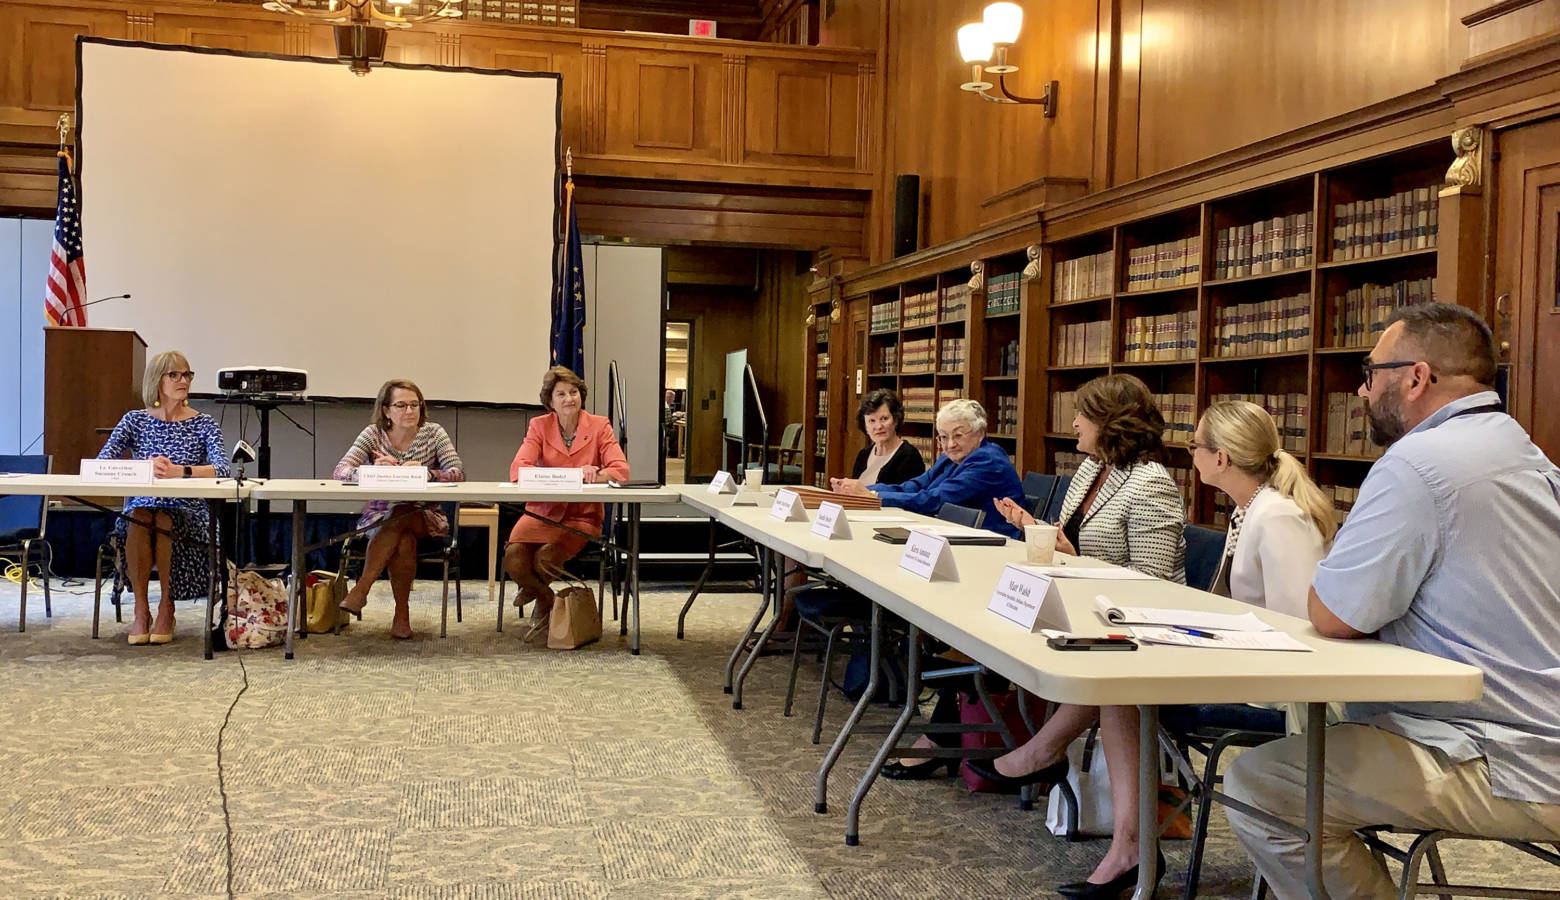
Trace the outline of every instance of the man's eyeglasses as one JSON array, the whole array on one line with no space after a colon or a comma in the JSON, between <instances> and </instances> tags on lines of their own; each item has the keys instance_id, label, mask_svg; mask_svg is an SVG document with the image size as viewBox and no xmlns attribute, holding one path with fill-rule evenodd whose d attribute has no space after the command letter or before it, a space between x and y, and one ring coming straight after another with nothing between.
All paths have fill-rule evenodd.
<instances>
[{"instance_id":1,"label":"man's eyeglasses","mask_svg":"<svg viewBox=\"0 0 1560 900\"><path fill-rule=\"evenodd\" d=\"M1368 391L1372 386L1374 373L1379 370L1411 367L1418 364L1419 360L1402 360L1376 363L1367 359L1361 364L1364 386ZM1430 383L1435 383L1437 379L1433 371L1430 375Z\"/></svg>"},{"instance_id":2,"label":"man's eyeglasses","mask_svg":"<svg viewBox=\"0 0 1560 900\"><path fill-rule=\"evenodd\" d=\"M196 372L190 371L168 371L164 376L170 378L176 381L181 381L192 382Z\"/></svg>"},{"instance_id":3,"label":"man's eyeglasses","mask_svg":"<svg viewBox=\"0 0 1560 900\"><path fill-rule=\"evenodd\" d=\"M419 402L404 402L389 403L390 408L398 412L404 412L410 410L417 410L423 405Z\"/></svg>"}]
</instances>

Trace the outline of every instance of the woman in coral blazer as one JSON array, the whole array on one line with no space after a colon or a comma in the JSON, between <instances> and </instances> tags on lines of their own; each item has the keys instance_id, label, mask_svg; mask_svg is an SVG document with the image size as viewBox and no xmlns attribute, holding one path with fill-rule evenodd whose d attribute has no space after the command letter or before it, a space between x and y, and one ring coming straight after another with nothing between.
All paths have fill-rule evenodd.
<instances>
[{"instance_id":1,"label":"woman in coral blazer","mask_svg":"<svg viewBox=\"0 0 1560 900\"><path fill-rule=\"evenodd\" d=\"M541 404L549 413L530 420L525 438L510 466L510 481L516 481L521 467L580 468L586 484L629 479L629 466L608 418L582 411L589 390L585 382L566 367L554 366L544 376L540 393ZM537 601L532 618L545 622L555 598L549 583L563 571L563 563L580 552L588 540L585 535L600 535L605 511L600 503L527 503L527 511L511 532L504 556L504 570L521 587L515 605ZM564 524L565 528L544 522L541 518Z\"/></svg>"}]
</instances>

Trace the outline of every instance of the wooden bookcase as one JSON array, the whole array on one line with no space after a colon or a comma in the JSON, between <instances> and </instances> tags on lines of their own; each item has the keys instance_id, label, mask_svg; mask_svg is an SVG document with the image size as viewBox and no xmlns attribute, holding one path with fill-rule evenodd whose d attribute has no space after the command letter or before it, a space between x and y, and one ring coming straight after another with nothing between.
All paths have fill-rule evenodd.
<instances>
[{"instance_id":1,"label":"wooden bookcase","mask_svg":"<svg viewBox=\"0 0 1560 900\"><path fill-rule=\"evenodd\" d=\"M1360 364L1375 339L1368 316L1343 329L1343 313L1361 314L1354 300L1368 294L1378 303L1377 322L1400 297L1431 298L1438 271L1438 236L1427 233L1416 246L1413 231L1372 202L1417 189L1426 220L1438 209L1437 191L1454 154L1444 139L1276 180L1138 218L1121 220L1042 244L1040 278L1024 276L1028 256L1008 238L999 252L984 254L980 244L904 263L901 276L890 266L873 275L865 292L845 295L847 304L870 307L864 387L943 392L961 389L987 407L990 437L1008 450L1020 471L1066 472L1078 461L1066 396L1090 379L1111 372L1135 374L1160 397L1169 432L1169 465L1184 483L1190 520L1213 525L1222 513L1220 494L1196 482L1187 445L1198 415L1218 396L1243 395L1271 408L1290 447L1320 484L1347 492L1357 488L1377 453L1329 446L1328 397L1351 395L1360 384ZM970 283L979 269L963 320L906 321L906 300ZM1264 244L1251 243L1263 263L1230 264L1242 236L1260 223ZM929 410L908 411L904 435L925 444L934 434ZM941 366L942 340L964 337L964 358L954 367ZM1366 226L1408 235L1363 251ZM1353 222L1353 249L1334 246L1335 228ZM932 339L934 368L923 372L916 364L925 340ZM838 403L855 402L841 377ZM1139 257L1152 258L1144 278Z\"/></svg>"}]
</instances>

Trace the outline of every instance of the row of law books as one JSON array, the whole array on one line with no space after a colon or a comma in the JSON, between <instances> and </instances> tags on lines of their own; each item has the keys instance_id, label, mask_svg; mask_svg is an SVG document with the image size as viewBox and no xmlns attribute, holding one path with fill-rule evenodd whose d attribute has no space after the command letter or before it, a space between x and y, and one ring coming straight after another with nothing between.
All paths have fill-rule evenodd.
<instances>
[{"instance_id":1,"label":"row of law books","mask_svg":"<svg viewBox=\"0 0 1560 900\"><path fill-rule=\"evenodd\" d=\"M898 330L900 326L900 302L898 299L874 304L870 307L869 322L869 330L873 333Z\"/></svg>"},{"instance_id":2,"label":"row of law books","mask_svg":"<svg viewBox=\"0 0 1560 900\"><path fill-rule=\"evenodd\" d=\"M1106 365L1110 363L1111 347L1111 324L1108 319L1060 326L1056 329L1058 339L1054 364L1061 366L1094 365Z\"/></svg>"},{"instance_id":3,"label":"row of law books","mask_svg":"<svg viewBox=\"0 0 1560 900\"><path fill-rule=\"evenodd\" d=\"M1076 391L1058 391L1051 394L1050 431L1056 433L1064 433L1070 430L1077 411L1076 406Z\"/></svg>"},{"instance_id":4,"label":"row of law books","mask_svg":"<svg viewBox=\"0 0 1560 900\"><path fill-rule=\"evenodd\" d=\"M1258 221L1251 224L1225 228L1218 231L1215 246L1214 279L1236 278L1278 272L1310 265L1313 259L1314 235L1314 213L1308 211Z\"/></svg>"},{"instance_id":5,"label":"row of law books","mask_svg":"<svg viewBox=\"0 0 1560 900\"><path fill-rule=\"evenodd\" d=\"M934 416L937 408L937 396L935 387L917 387L904 387L900 392L904 414L907 419L931 420Z\"/></svg>"},{"instance_id":6,"label":"row of law books","mask_svg":"<svg viewBox=\"0 0 1560 900\"><path fill-rule=\"evenodd\" d=\"M815 434L815 454L822 456L827 454L828 444L828 430L825 428L817 428Z\"/></svg>"},{"instance_id":7,"label":"row of law books","mask_svg":"<svg viewBox=\"0 0 1560 900\"><path fill-rule=\"evenodd\" d=\"M946 373L962 371L967 361L966 352L967 343L965 338L947 338L941 339L940 371Z\"/></svg>"},{"instance_id":8,"label":"row of law books","mask_svg":"<svg viewBox=\"0 0 1560 900\"><path fill-rule=\"evenodd\" d=\"M1347 517L1357 499L1359 491L1358 487L1348 487L1324 484L1319 486L1323 493L1332 500L1338 523L1341 526Z\"/></svg>"},{"instance_id":9,"label":"row of law books","mask_svg":"<svg viewBox=\"0 0 1560 900\"><path fill-rule=\"evenodd\" d=\"M1201 236L1195 236L1135 249L1128 251L1127 292L1197 284L1200 274Z\"/></svg>"},{"instance_id":10,"label":"row of law books","mask_svg":"<svg viewBox=\"0 0 1560 900\"><path fill-rule=\"evenodd\" d=\"M1189 519L1191 514L1193 483L1191 467L1173 466L1167 466L1167 471L1175 482L1180 492L1186 517Z\"/></svg>"},{"instance_id":11,"label":"row of law books","mask_svg":"<svg viewBox=\"0 0 1560 900\"><path fill-rule=\"evenodd\" d=\"M829 412L829 396L827 390L820 390L818 393L818 399L816 416L827 416Z\"/></svg>"},{"instance_id":12,"label":"row of law books","mask_svg":"<svg viewBox=\"0 0 1560 900\"><path fill-rule=\"evenodd\" d=\"M1195 359L1197 355L1198 312L1192 310L1176 313L1128 318L1123 323L1122 348L1122 362L1138 362Z\"/></svg>"},{"instance_id":13,"label":"row of law books","mask_svg":"<svg viewBox=\"0 0 1560 900\"><path fill-rule=\"evenodd\" d=\"M1272 417L1280 437L1280 447L1292 453L1303 453L1307 450L1310 418L1309 395L1303 392L1276 394L1239 394L1235 393L1211 394L1209 400L1210 404L1227 401L1246 401L1261 407Z\"/></svg>"},{"instance_id":14,"label":"row of law books","mask_svg":"<svg viewBox=\"0 0 1560 900\"><path fill-rule=\"evenodd\" d=\"M1053 267L1053 303L1061 303L1107 295L1113 291L1115 254L1113 250L1088 256L1064 260Z\"/></svg>"},{"instance_id":15,"label":"row of law books","mask_svg":"<svg viewBox=\"0 0 1560 900\"><path fill-rule=\"evenodd\" d=\"M902 301L903 327L908 328L937 323L939 316L939 295L937 290L932 290L904 296Z\"/></svg>"},{"instance_id":16,"label":"row of law books","mask_svg":"<svg viewBox=\"0 0 1560 900\"><path fill-rule=\"evenodd\" d=\"M911 435L904 435L904 440L916 449L920 454L929 468L938 455L934 438L929 436Z\"/></svg>"},{"instance_id":17,"label":"row of law books","mask_svg":"<svg viewBox=\"0 0 1560 900\"><path fill-rule=\"evenodd\" d=\"M1014 434L1018 431L1019 409L1019 401L1017 395L997 395L995 407L991 412L992 416L987 428L994 433L1001 434Z\"/></svg>"},{"instance_id":18,"label":"row of law books","mask_svg":"<svg viewBox=\"0 0 1560 900\"><path fill-rule=\"evenodd\" d=\"M894 344L890 344L875 349L877 356L877 365L874 370L881 374L897 374L899 370L899 346Z\"/></svg>"},{"instance_id":19,"label":"row of law books","mask_svg":"<svg viewBox=\"0 0 1560 900\"><path fill-rule=\"evenodd\" d=\"M1431 302L1435 299L1433 277L1398 281L1389 285L1365 284L1347 291L1336 303L1334 311L1334 347L1371 347L1385 328L1387 320L1397 308Z\"/></svg>"},{"instance_id":20,"label":"row of law books","mask_svg":"<svg viewBox=\"0 0 1560 900\"><path fill-rule=\"evenodd\" d=\"M1213 356L1232 357L1302 351L1310 348L1312 327L1311 294L1307 291L1289 297L1214 307L1213 337Z\"/></svg>"},{"instance_id":21,"label":"row of law books","mask_svg":"<svg viewBox=\"0 0 1560 900\"><path fill-rule=\"evenodd\" d=\"M1324 453L1369 458L1380 457L1385 450L1370 440L1368 402L1356 393L1333 392L1326 395L1325 443Z\"/></svg>"},{"instance_id":22,"label":"row of law books","mask_svg":"<svg viewBox=\"0 0 1560 900\"><path fill-rule=\"evenodd\" d=\"M829 354L825 352L819 352L817 355L815 373L816 378L823 379L827 377L830 361Z\"/></svg>"},{"instance_id":23,"label":"row of law books","mask_svg":"<svg viewBox=\"0 0 1560 900\"><path fill-rule=\"evenodd\" d=\"M1436 247L1438 234L1438 185L1403 191L1386 197L1335 204L1333 209L1332 260L1347 260Z\"/></svg>"},{"instance_id":24,"label":"row of law books","mask_svg":"<svg viewBox=\"0 0 1560 900\"><path fill-rule=\"evenodd\" d=\"M928 373L936 371L936 340L932 338L903 341L900 356L902 373Z\"/></svg>"},{"instance_id":25,"label":"row of law books","mask_svg":"<svg viewBox=\"0 0 1560 900\"><path fill-rule=\"evenodd\" d=\"M1022 273L1015 272L988 277L986 284L986 315L1016 312L1021 308Z\"/></svg>"},{"instance_id":26,"label":"row of law books","mask_svg":"<svg viewBox=\"0 0 1560 900\"><path fill-rule=\"evenodd\" d=\"M1005 343L1000 349L996 351L997 367L996 376L1015 376L1019 374L1020 362L1020 345L1018 339L1012 339Z\"/></svg>"},{"instance_id":27,"label":"row of law books","mask_svg":"<svg viewBox=\"0 0 1560 900\"><path fill-rule=\"evenodd\" d=\"M1162 438L1165 443L1186 444L1192 440L1196 423L1195 395L1190 393L1160 393L1155 396L1155 400L1165 421L1165 427Z\"/></svg>"},{"instance_id":28,"label":"row of law books","mask_svg":"<svg viewBox=\"0 0 1560 900\"><path fill-rule=\"evenodd\" d=\"M967 282L945 286L941 293L940 322L950 322L966 320L968 316L970 296L972 292Z\"/></svg>"},{"instance_id":29,"label":"row of law books","mask_svg":"<svg viewBox=\"0 0 1560 900\"><path fill-rule=\"evenodd\" d=\"M953 387L951 388L939 388L937 394L937 401L938 409L950 402L957 399L961 399L965 397L965 390L961 387Z\"/></svg>"},{"instance_id":30,"label":"row of law books","mask_svg":"<svg viewBox=\"0 0 1560 900\"><path fill-rule=\"evenodd\" d=\"M1059 451L1054 455L1054 474L1061 476L1070 476L1075 475L1080 467L1088 458L1087 454L1073 452Z\"/></svg>"}]
</instances>

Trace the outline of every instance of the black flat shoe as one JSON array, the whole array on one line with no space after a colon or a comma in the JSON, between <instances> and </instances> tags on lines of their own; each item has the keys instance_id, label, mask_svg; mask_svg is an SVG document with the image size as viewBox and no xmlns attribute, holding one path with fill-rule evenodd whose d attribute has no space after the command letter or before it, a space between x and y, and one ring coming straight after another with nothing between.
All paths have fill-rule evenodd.
<instances>
[{"instance_id":1,"label":"black flat shoe","mask_svg":"<svg viewBox=\"0 0 1560 900\"><path fill-rule=\"evenodd\" d=\"M1001 774L994 767L994 760L972 759L964 761L969 769L999 788L1016 790L1031 784L1055 785L1065 779L1068 771L1068 761L1064 758L1058 762L1022 776L1012 777Z\"/></svg>"},{"instance_id":2,"label":"black flat shoe","mask_svg":"<svg viewBox=\"0 0 1560 900\"><path fill-rule=\"evenodd\" d=\"M1065 897L1092 900L1099 898L1109 898L1115 900L1135 888L1138 882L1139 866L1135 866L1106 883L1093 883L1086 880L1062 885L1058 887L1058 893ZM1166 865L1162 852L1157 854L1157 875L1155 881L1156 890L1165 873Z\"/></svg>"},{"instance_id":3,"label":"black flat shoe","mask_svg":"<svg viewBox=\"0 0 1560 900\"><path fill-rule=\"evenodd\" d=\"M882 776L897 780L925 780L935 778L939 769L946 769L946 776L952 776L957 773L960 760L934 758L912 765L906 765L896 760L885 764L881 770Z\"/></svg>"}]
</instances>

